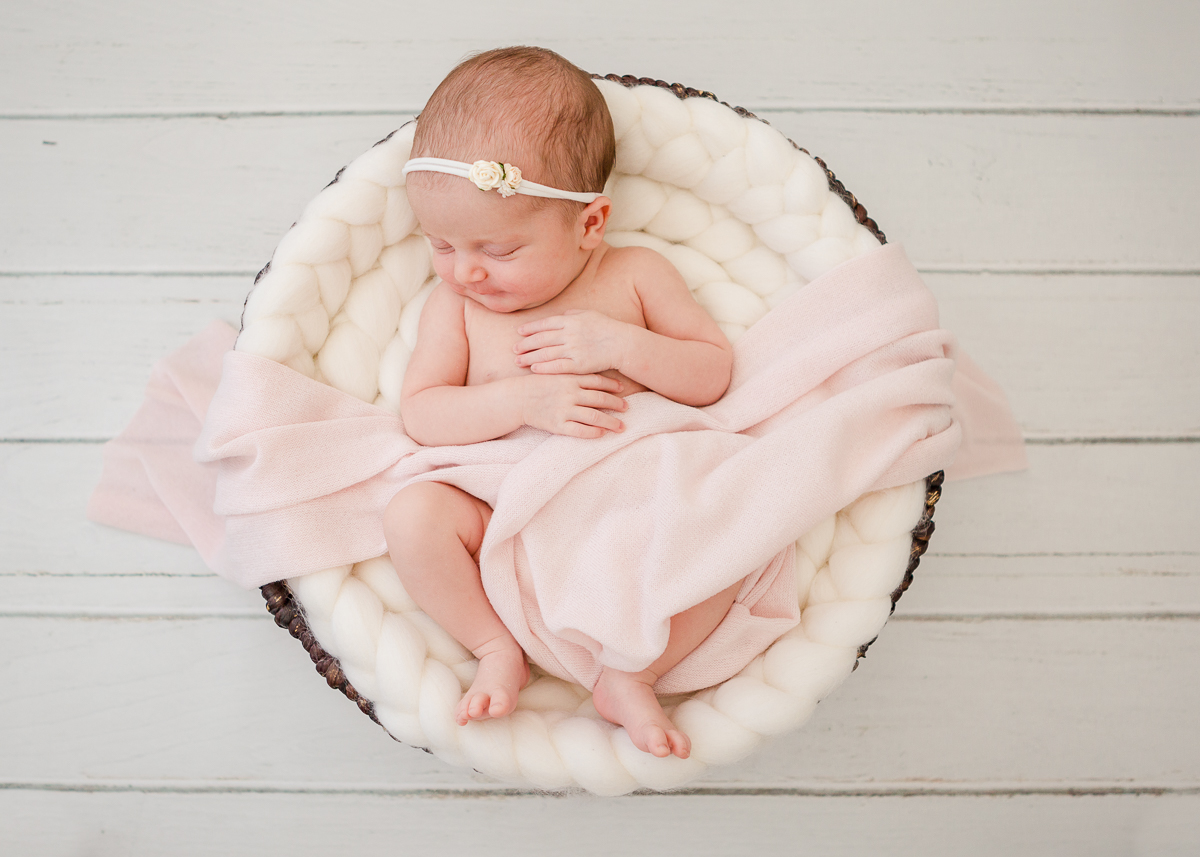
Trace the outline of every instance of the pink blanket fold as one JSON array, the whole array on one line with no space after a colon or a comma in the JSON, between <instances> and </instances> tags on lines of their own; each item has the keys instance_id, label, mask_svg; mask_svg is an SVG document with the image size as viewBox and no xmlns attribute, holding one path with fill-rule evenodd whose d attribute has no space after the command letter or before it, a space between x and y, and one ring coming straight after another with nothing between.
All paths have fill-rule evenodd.
<instances>
[{"instance_id":1,"label":"pink blanket fold","mask_svg":"<svg viewBox=\"0 0 1200 857\"><path fill-rule=\"evenodd\" d=\"M247 587L384 554L383 507L407 483L432 479L457 486L487 501L495 509L480 555L481 575L494 607L533 660L552 673L592 687L602 665L640 671L665 648L671 616L742 580L736 604L717 632L655 685L660 693L710 686L732 675L799 619L792 563L796 538L867 491L905 484L950 465L964 432L953 399L961 391L983 421L968 420L969 474L1024 467L1020 434L997 387L975 370L956 378L954 339L939 328L935 301L899 248L892 245L841 266L803 288L749 330L735 348L733 383L719 403L697 410L647 392L630 396L625 431L595 440L567 438L525 428L493 441L458 447L421 447L405 436L400 418L267 360L236 351L225 353L219 388L214 391L202 366L192 378L157 369L143 411L160 409L174 444L155 444L154 414L143 415L106 450L106 474L89 510L93 519L169 538L189 538L216 571ZM210 360L228 344L230 336L211 328L184 360ZM207 412L192 461L181 458L185 437ZM168 514L150 513L154 491ZM191 394L166 395L172 383Z\"/></svg>"}]
</instances>

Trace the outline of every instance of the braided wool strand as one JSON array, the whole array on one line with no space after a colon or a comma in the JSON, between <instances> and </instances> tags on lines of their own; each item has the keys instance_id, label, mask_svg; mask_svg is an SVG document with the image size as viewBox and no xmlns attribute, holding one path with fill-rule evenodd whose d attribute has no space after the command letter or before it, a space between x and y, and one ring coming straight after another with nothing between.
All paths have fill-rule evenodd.
<instances>
[{"instance_id":1,"label":"braided wool strand","mask_svg":"<svg viewBox=\"0 0 1200 857\"><path fill-rule=\"evenodd\" d=\"M658 759L635 749L624 730L600 719L586 690L534 669L534 681L520 693L518 710L506 718L457 726L452 713L478 666L470 654L414 604L385 556L288 580L314 638L339 664L363 706L396 738L499 779L546 789L580 787L601 795L677 788L703 774L709 766L729 764L748 755L767 736L797 728L854 667L859 653L879 633L912 566L913 528L928 515L925 481L864 496L799 539L796 558L803 621L737 675L713 689L662 699L667 713L692 738L692 757ZM803 285L840 263L878 247L877 231L850 195L831 192L825 166L761 121L704 96L683 98L664 87L598 80L614 120L618 144L615 172L606 189L614 204L607 238L615 246L643 245L659 251L677 267L694 295L732 341ZM309 204L258 277L246 303L237 349L268 357L363 400L398 413L401 384L416 338L420 310L435 282L428 248L407 200L401 168L409 156L415 125L410 122L352 162Z\"/></svg>"}]
</instances>

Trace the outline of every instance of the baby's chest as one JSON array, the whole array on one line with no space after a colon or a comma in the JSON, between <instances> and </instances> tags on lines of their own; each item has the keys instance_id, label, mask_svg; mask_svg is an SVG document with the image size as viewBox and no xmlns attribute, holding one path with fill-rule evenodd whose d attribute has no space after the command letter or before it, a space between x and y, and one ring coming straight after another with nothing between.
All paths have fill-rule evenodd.
<instances>
[{"instance_id":1,"label":"baby's chest","mask_svg":"<svg viewBox=\"0 0 1200 857\"><path fill-rule=\"evenodd\" d=\"M517 331L524 324L544 318L563 314L570 310L594 310L617 320L641 327L647 326L635 296L617 293L602 295L562 295L542 306L511 313L496 313L474 304L468 308L466 328L469 350L468 385L485 383L521 374L527 374L530 370L516 365L516 347L523 338Z\"/></svg>"}]
</instances>

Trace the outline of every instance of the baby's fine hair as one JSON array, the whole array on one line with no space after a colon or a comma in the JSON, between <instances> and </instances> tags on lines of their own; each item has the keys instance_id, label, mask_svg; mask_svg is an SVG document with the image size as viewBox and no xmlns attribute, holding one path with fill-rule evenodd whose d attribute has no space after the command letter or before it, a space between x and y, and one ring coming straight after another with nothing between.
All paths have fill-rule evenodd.
<instances>
[{"instance_id":1,"label":"baby's fine hair","mask_svg":"<svg viewBox=\"0 0 1200 857\"><path fill-rule=\"evenodd\" d=\"M478 159L514 164L528 180L565 190L583 192L602 192L615 160L615 138L611 117L603 97L587 73L552 51L536 47L513 47L493 50L472 56L455 67L436 89L418 118L411 157L440 157L472 163Z\"/></svg>"}]
</instances>

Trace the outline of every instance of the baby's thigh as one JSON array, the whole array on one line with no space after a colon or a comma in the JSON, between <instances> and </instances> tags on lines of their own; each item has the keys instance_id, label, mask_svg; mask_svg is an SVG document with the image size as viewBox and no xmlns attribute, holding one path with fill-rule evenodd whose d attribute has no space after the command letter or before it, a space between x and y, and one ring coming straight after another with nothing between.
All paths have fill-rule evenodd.
<instances>
[{"instance_id":1,"label":"baby's thigh","mask_svg":"<svg viewBox=\"0 0 1200 857\"><path fill-rule=\"evenodd\" d=\"M390 502L384 514L385 533L391 552L416 550L424 546L439 545L449 539L457 539L472 557L477 557L492 510L487 503L456 487L435 481L416 482L405 487Z\"/></svg>"}]
</instances>

